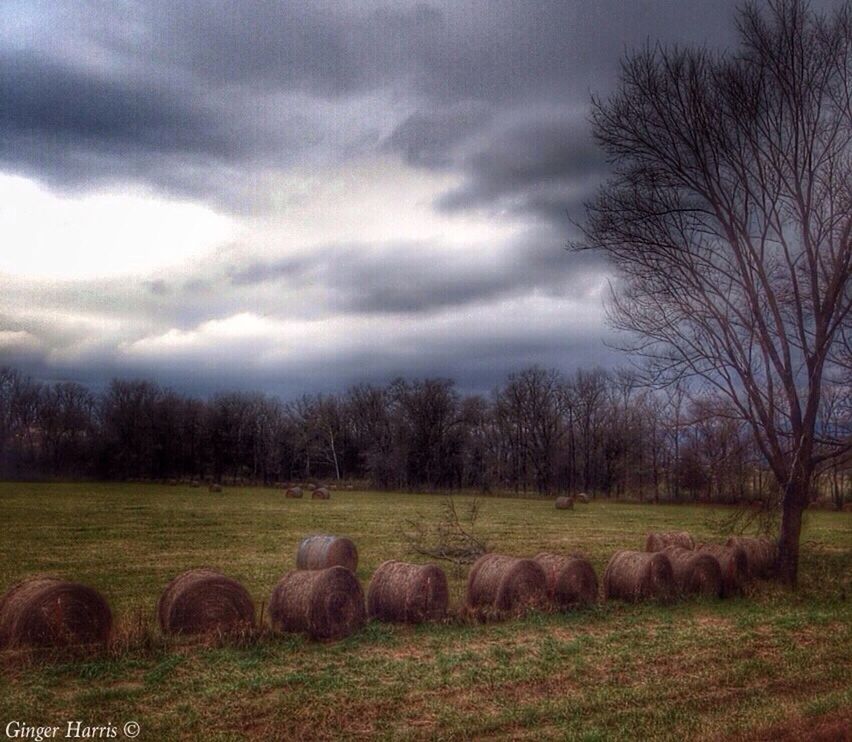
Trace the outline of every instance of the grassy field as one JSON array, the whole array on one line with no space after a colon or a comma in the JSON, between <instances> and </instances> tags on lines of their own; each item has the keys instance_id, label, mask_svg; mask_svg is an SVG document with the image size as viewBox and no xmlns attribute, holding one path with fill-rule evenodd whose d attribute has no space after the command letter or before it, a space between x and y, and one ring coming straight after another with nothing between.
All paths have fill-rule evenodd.
<instances>
[{"instance_id":1,"label":"grassy field","mask_svg":"<svg viewBox=\"0 0 852 742\"><path fill-rule=\"evenodd\" d=\"M361 550L358 575L365 587L374 568L385 559L407 557L399 525L407 518L437 515L441 497L361 492L332 493L332 501L288 500L274 490L228 488L220 495L183 487L92 484L0 484L0 590L29 573L48 573L92 584L110 600L123 642L93 657L0 655L0 740L9 721L63 725L70 720L119 726L132 719L141 725L140 739L322 738L372 736L381 738L738 739L799 739L848 730L852 714L852 515L817 512L806 514L800 589L795 595L761 583L747 597L726 601L689 601L669 607L610 603L568 615L537 614L509 622L476 626L457 622L413 628L371 624L354 637L335 644L315 644L298 637L263 637L240 645L164 639L155 630L154 609L160 590L173 575L193 566L211 565L244 582L260 607L282 572L293 567L298 539L314 531L347 534ZM584 550L600 574L610 554L618 548L639 548L648 529L688 529L698 538L712 539L717 512L707 507L635 505L601 502L557 512L550 500L484 499L480 524L492 550L527 556L542 550ZM463 595L464 575L448 571L455 604Z\"/></svg>"}]
</instances>

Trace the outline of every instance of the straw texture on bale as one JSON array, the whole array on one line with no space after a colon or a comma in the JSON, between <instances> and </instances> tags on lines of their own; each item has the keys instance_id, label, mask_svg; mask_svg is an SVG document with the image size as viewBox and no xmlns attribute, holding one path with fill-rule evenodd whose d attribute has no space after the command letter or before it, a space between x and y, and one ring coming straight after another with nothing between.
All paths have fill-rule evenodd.
<instances>
[{"instance_id":1,"label":"straw texture on bale","mask_svg":"<svg viewBox=\"0 0 852 742\"><path fill-rule=\"evenodd\" d=\"M576 501L582 504L588 504L590 500L589 496L585 493L580 493L575 497Z\"/></svg>"},{"instance_id":2,"label":"straw texture on bale","mask_svg":"<svg viewBox=\"0 0 852 742\"><path fill-rule=\"evenodd\" d=\"M613 555L606 568L603 580L605 597L635 602L646 600L668 600L675 596L676 590L672 566L667 556L658 552L654 553L620 550Z\"/></svg>"},{"instance_id":3,"label":"straw texture on bale","mask_svg":"<svg viewBox=\"0 0 852 742\"><path fill-rule=\"evenodd\" d=\"M286 498L301 498L303 495L303 490L299 487L292 487L287 489L286 494Z\"/></svg>"},{"instance_id":4,"label":"straw texture on bale","mask_svg":"<svg viewBox=\"0 0 852 742\"><path fill-rule=\"evenodd\" d=\"M489 608L500 612L521 611L526 608L544 605L547 600L547 580L543 568L534 560L496 554L485 554L475 562L470 571L467 584L467 605L472 608Z\"/></svg>"},{"instance_id":5,"label":"straw texture on bale","mask_svg":"<svg viewBox=\"0 0 852 742\"><path fill-rule=\"evenodd\" d=\"M677 546L669 546L661 552L669 558L677 587L681 594L688 595L700 595L706 597L721 597L723 590L721 566L714 556L705 552L699 552Z\"/></svg>"},{"instance_id":6,"label":"straw texture on bale","mask_svg":"<svg viewBox=\"0 0 852 742\"><path fill-rule=\"evenodd\" d=\"M449 597L447 578L443 570L434 564L422 565L390 560L381 564L372 577L367 594L367 603L368 615L382 621L404 623L421 623L425 621L442 619L446 615Z\"/></svg>"},{"instance_id":7,"label":"straw texture on bale","mask_svg":"<svg viewBox=\"0 0 852 742\"><path fill-rule=\"evenodd\" d=\"M547 581L547 592L549 600L562 609L596 602L598 594L598 579L592 566L588 560L579 556L569 556L546 553L539 553L534 560L543 568Z\"/></svg>"},{"instance_id":8,"label":"straw texture on bale","mask_svg":"<svg viewBox=\"0 0 852 742\"><path fill-rule=\"evenodd\" d=\"M661 551L670 546L676 546L691 550L695 548L695 543L693 537L687 532L656 532L648 533L645 544L645 552L656 552Z\"/></svg>"},{"instance_id":9,"label":"straw texture on bale","mask_svg":"<svg viewBox=\"0 0 852 742\"><path fill-rule=\"evenodd\" d=\"M732 547L708 543L698 545L696 551L709 554L715 557L719 564L722 578L722 597L730 597L741 593L748 578L748 558L742 547L736 546Z\"/></svg>"},{"instance_id":10,"label":"straw texture on bale","mask_svg":"<svg viewBox=\"0 0 852 742\"><path fill-rule=\"evenodd\" d=\"M750 577L761 578L768 577L772 572L777 556L777 547L776 543L765 537L754 538L750 537L730 537L726 542L726 546L732 547L737 546L743 549L746 554L748 563L748 573Z\"/></svg>"},{"instance_id":11,"label":"straw texture on bale","mask_svg":"<svg viewBox=\"0 0 852 742\"><path fill-rule=\"evenodd\" d=\"M160 628L166 634L188 634L229 633L253 627L255 622L255 608L252 600L245 588L238 582L208 568L201 568L188 571L176 577L167 585L160 598L157 609Z\"/></svg>"},{"instance_id":12,"label":"straw texture on bale","mask_svg":"<svg viewBox=\"0 0 852 742\"><path fill-rule=\"evenodd\" d=\"M355 573L358 562L358 553L355 544L348 538L329 535L313 535L305 538L301 541L297 550L296 563L298 569L309 570L317 570L339 565Z\"/></svg>"},{"instance_id":13,"label":"straw texture on bale","mask_svg":"<svg viewBox=\"0 0 852 742\"><path fill-rule=\"evenodd\" d=\"M330 499L330 494L328 489L322 487L316 489L312 491L311 495L312 499L326 500Z\"/></svg>"},{"instance_id":14,"label":"straw texture on bale","mask_svg":"<svg viewBox=\"0 0 852 742\"><path fill-rule=\"evenodd\" d=\"M8 646L55 647L107 643L112 627L112 614L104 598L95 590L87 586L50 577L38 576L20 582L10 588L0 600L0 647Z\"/></svg>"},{"instance_id":15,"label":"straw texture on bale","mask_svg":"<svg viewBox=\"0 0 852 742\"><path fill-rule=\"evenodd\" d=\"M350 635L362 627L366 619L363 590L358 580L352 572L340 565L320 570L296 570L285 574L276 585L270 599L270 616L273 629L283 633L289 632L304 633L315 639L332 640L343 638Z\"/></svg>"},{"instance_id":16,"label":"straw texture on bale","mask_svg":"<svg viewBox=\"0 0 852 742\"><path fill-rule=\"evenodd\" d=\"M573 498L564 496L556 497L555 505L556 509L573 509L574 503Z\"/></svg>"}]
</instances>

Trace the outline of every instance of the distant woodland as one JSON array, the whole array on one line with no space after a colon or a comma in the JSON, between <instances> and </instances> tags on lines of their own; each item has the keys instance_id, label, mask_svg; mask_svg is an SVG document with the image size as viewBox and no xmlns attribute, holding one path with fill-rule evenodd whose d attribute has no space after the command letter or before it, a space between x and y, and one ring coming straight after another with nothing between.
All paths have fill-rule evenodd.
<instances>
[{"instance_id":1,"label":"distant woodland","mask_svg":"<svg viewBox=\"0 0 852 742\"><path fill-rule=\"evenodd\" d=\"M191 480L265 484L309 480L357 480L376 488L436 491L462 489L485 492L557 493L586 491L594 495L656 501L755 502L776 497L771 478L747 428L734 414L727 414L722 400L682 385L651 391L631 371L580 370L570 375L534 367L512 375L489 395L464 395L447 379L397 380L384 386L359 385L337 395L316 395L288 401L260 393L231 392L204 399L183 395L146 380L114 380L99 394L77 383L41 383L12 368L0 368L0 476L7 479ZM835 458L819 472L810 500L839 508L852 499L852 460ZM830 385L821 403L819 428L827 438L841 437L849 420L848 395Z\"/></svg>"}]
</instances>

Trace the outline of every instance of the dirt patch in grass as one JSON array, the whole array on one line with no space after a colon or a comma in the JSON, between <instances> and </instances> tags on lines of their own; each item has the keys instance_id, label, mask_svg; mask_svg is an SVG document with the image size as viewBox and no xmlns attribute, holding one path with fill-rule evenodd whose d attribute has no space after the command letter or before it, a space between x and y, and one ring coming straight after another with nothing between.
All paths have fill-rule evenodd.
<instances>
[{"instance_id":1,"label":"dirt patch in grass","mask_svg":"<svg viewBox=\"0 0 852 742\"><path fill-rule=\"evenodd\" d=\"M740 738L744 742L799 742L804 739L813 742L847 742L852 739L852 710L847 709L835 713L831 713L817 718L798 716L792 717L781 722L746 734Z\"/></svg>"}]
</instances>

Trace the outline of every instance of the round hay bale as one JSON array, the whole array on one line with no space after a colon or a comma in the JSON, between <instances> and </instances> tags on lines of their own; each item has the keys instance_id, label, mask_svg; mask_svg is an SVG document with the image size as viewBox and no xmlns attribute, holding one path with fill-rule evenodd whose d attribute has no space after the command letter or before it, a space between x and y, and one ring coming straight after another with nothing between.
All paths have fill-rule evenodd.
<instances>
[{"instance_id":1,"label":"round hay bale","mask_svg":"<svg viewBox=\"0 0 852 742\"><path fill-rule=\"evenodd\" d=\"M304 633L315 639L324 640L340 639L350 635L362 627L366 620L363 590L355 575L349 570L339 565L319 570L298 570L289 572L282 577L274 588L269 604L271 624L275 631Z\"/></svg>"},{"instance_id":2,"label":"round hay bale","mask_svg":"<svg viewBox=\"0 0 852 742\"><path fill-rule=\"evenodd\" d=\"M706 552L699 552L677 546L668 546L661 552L667 556L671 564L678 590L684 595L691 595L695 594L707 597L720 597L723 590L721 565L714 556Z\"/></svg>"},{"instance_id":3,"label":"round hay bale","mask_svg":"<svg viewBox=\"0 0 852 742\"><path fill-rule=\"evenodd\" d=\"M656 532L648 533L645 543L645 552L659 552L670 546L677 546L691 550L695 548L695 543L693 537L686 531L680 532Z\"/></svg>"},{"instance_id":4,"label":"round hay bale","mask_svg":"<svg viewBox=\"0 0 852 742\"><path fill-rule=\"evenodd\" d=\"M751 578L764 578L770 576L774 567L777 557L777 544L768 538L764 537L753 538L732 536L727 540L725 545L731 547L739 546L746 553L748 564L748 573Z\"/></svg>"},{"instance_id":5,"label":"round hay bale","mask_svg":"<svg viewBox=\"0 0 852 742\"><path fill-rule=\"evenodd\" d=\"M313 483L308 483L307 485L307 489L310 491L312 491L316 489L317 487L317 485Z\"/></svg>"},{"instance_id":6,"label":"round hay bale","mask_svg":"<svg viewBox=\"0 0 852 742\"><path fill-rule=\"evenodd\" d=\"M292 487L287 489L285 496L288 498L302 498L303 492L300 487Z\"/></svg>"},{"instance_id":7,"label":"round hay bale","mask_svg":"<svg viewBox=\"0 0 852 742\"><path fill-rule=\"evenodd\" d=\"M190 487L193 488L200 488L200 482L197 480L191 480L190 483Z\"/></svg>"},{"instance_id":8,"label":"round hay bale","mask_svg":"<svg viewBox=\"0 0 852 742\"><path fill-rule=\"evenodd\" d=\"M544 605L547 599L547 579L543 568L534 560L496 554L486 554L479 558L472 567L468 576L466 601L469 607L491 609L501 612L515 612Z\"/></svg>"},{"instance_id":9,"label":"round hay bale","mask_svg":"<svg viewBox=\"0 0 852 742\"><path fill-rule=\"evenodd\" d=\"M711 544L705 543L698 546L696 551L709 554L716 558L720 567L722 579L722 597L728 597L741 594L748 577L748 560L745 550L739 546L730 547L717 544Z\"/></svg>"},{"instance_id":10,"label":"round hay bale","mask_svg":"<svg viewBox=\"0 0 852 742\"><path fill-rule=\"evenodd\" d=\"M434 564L422 565L390 560L381 564L372 577L367 594L368 615L384 622L417 623L445 618L449 599L447 578L443 570Z\"/></svg>"},{"instance_id":11,"label":"round hay bale","mask_svg":"<svg viewBox=\"0 0 852 742\"><path fill-rule=\"evenodd\" d=\"M573 498L565 496L561 496L556 498L555 505L556 509L569 509L573 510L574 504Z\"/></svg>"},{"instance_id":12,"label":"round hay bale","mask_svg":"<svg viewBox=\"0 0 852 742\"><path fill-rule=\"evenodd\" d=\"M598 594L598 581L594 570L589 561L580 556L567 556L548 553L540 553L534 559L544 570L546 576L548 598L561 609L565 609L596 602Z\"/></svg>"},{"instance_id":13,"label":"round hay bale","mask_svg":"<svg viewBox=\"0 0 852 742\"><path fill-rule=\"evenodd\" d=\"M221 485L216 483L211 483L208 488L210 493L220 493L223 491Z\"/></svg>"},{"instance_id":14,"label":"round hay bale","mask_svg":"<svg viewBox=\"0 0 852 742\"><path fill-rule=\"evenodd\" d=\"M166 634L186 634L229 633L253 627L255 622L255 608L252 600L245 588L238 582L208 568L191 569L176 577L167 585L158 602L157 610L160 629Z\"/></svg>"},{"instance_id":15,"label":"round hay bale","mask_svg":"<svg viewBox=\"0 0 852 742\"><path fill-rule=\"evenodd\" d=\"M590 500L589 496L585 493L579 493L575 498L578 503L585 504L589 504Z\"/></svg>"},{"instance_id":16,"label":"round hay bale","mask_svg":"<svg viewBox=\"0 0 852 742\"><path fill-rule=\"evenodd\" d=\"M659 552L653 553L624 550L614 553L607 566L603 578L605 598L609 599L614 598L634 602L656 599L666 601L674 597L676 588L672 566L667 556Z\"/></svg>"},{"instance_id":17,"label":"round hay bale","mask_svg":"<svg viewBox=\"0 0 852 742\"><path fill-rule=\"evenodd\" d=\"M321 487L312 491L311 495L312 499L326 500L330 500L330 494L327 488Z\"/></svg>"},{"instance_id":18,"label":"round hay bale","mask_svg":"<svg viewBox=\"0 0 852 742\"><path fill-rule=\"evenodd\" d=\"M296 558L297 569L308 570L319 570L338 565L355 572L358 564L358 553L355 544L348 538L329 535L312 535L303 539L298 546Z\"/></svg>"},{"instance_id":19,"label":"round hay bale","mask_svg":"<svg viewBox=\"0 0 852 742\"><path fill-rule=\"evenodd\" d=\"M84 585L46 576L36 576L13 585L0 600L0 646L62 647L77 645L104 644L108 641L112 626L112 613L105 599L94 589Z\"/></svg>"}]
</instances>

